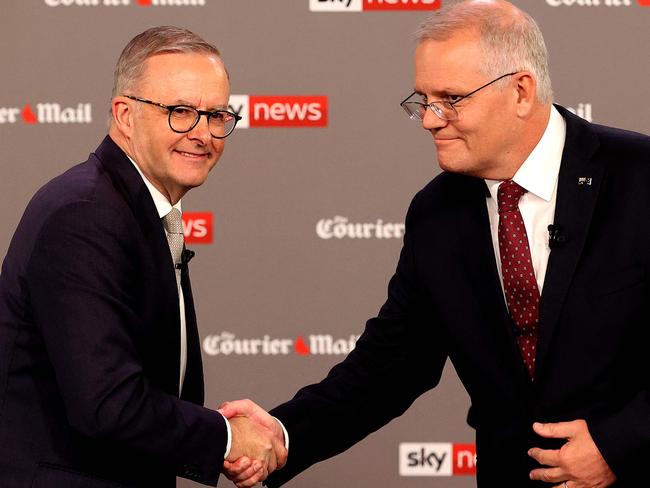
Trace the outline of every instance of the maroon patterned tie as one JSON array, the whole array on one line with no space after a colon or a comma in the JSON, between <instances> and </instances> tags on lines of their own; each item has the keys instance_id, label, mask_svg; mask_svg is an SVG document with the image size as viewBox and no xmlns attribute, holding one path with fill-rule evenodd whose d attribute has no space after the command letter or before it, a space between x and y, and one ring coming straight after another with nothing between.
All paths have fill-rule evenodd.
<instances>
[{"instance_id":1,"label":"maroon patterned tie","mask_svg":"<svg viewBox=\"0 0 650 488\"><path fill-rule=\"evenodd\" d=\"M498 228L498 237L504 289L509 312L518 329L517 341L522 355L523 360L531 378L534 378L535 366L536 347L538 332L540 294L535 277L527 235L518 204L520 197L527 191L512 180L505 180L499 186L497 194L499 219Z\"/></svg>"}]
</instances>

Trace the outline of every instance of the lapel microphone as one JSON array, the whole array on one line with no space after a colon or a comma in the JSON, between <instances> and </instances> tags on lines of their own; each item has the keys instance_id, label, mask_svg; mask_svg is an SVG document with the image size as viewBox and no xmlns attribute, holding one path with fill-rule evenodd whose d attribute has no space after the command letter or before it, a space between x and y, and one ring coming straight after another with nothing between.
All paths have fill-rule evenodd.
<instances>
[{"instance_id":1,"label":"lapel microphone","mask_svg":"<svg viewBox=\"0 0 650 488\"><path fill-rule=\"evenodd\" d=\"M181 262L176 264L175 267L176 269L180 269L183 271L187 271L189 261L194 257L196 253L192 250L186 248L182 250L181 257Z\"/></svg>"},{"instance_id":2,"label":"lapel microphone","mask_svg":"<svg viewBox=\"0 0 650 488\"><path fill-rule=\"evenodd\" d=\"M559 224L551 224L547 227L549 234L549 248L553 249L562 245L566 242L566 236L563 231L563 227Z\"/></svg>"}]
</instances>

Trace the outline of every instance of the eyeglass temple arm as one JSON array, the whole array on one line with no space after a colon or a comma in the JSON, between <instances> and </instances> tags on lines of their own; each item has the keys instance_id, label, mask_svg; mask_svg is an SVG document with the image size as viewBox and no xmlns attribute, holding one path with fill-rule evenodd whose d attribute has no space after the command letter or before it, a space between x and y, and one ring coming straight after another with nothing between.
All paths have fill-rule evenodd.
<instances>
[{"instance_id":1,"label":"eyeglass temple arm","mask_svg":"<svg viewBox=\"0 0 650 488\"><path fill-rule=\"evenodd\" d=\"M417 93L414 91L409 95L406 98L400 102L400 106L401 106L411 97L415 94Z\"/></svg>"}]
</instances>

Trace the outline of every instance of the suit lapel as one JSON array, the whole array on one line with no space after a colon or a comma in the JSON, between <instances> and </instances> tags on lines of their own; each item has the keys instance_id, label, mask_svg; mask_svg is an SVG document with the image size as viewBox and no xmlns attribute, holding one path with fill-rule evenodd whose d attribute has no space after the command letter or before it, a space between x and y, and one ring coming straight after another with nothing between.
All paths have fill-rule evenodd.
<instances>
[{"instance_id":1,"label":"suit lapel","mask_svg":"<svg viewBox=\"0 0 650 488\"><path fill-rule=\"evenodd\" d=\"M504 345L503 349L499 351L499 355L506 358L505 369L512 372L524 389L530 382L518 349L513 325L508 313L497 268L490 227L486 199L489 195L483 179L462 177L466 179L468 188L460 190L459 194L467 196L458 215L460 241L467 274L483 315L483 322L494 328L491 332L495 337L495 343Z\"/></svg>"},{"instance_id":2,"label":"suit lapel","mask_svg":"<svg viewBox=\"0 0 650 488\"><path fill-rule=\"evenodd\" d=\"M599 144L597 137L591 131L587 122L572 114L561 107L556 106L566 121L567 128L565 144L559 174L554 224L561 227L565 241L552 249L550 253L540 304L540 322L536 363L536 378L543 372L544 364L558 321L559 316L584 246L596 203L604 169L602 165L591 160ZM590 178L590 180L578 180L581 178Z\"/></svg>"},{"instance_id":3,"label":"suit lapel","mask_svg":"<svg viewBox=\"0 0 650 488\"><path fill-rule=\"evenodd\" d=\"M150 277L157 288L156 306L160 308L153 316L165 318L157 323L148 325L156 328L154 336L157 340L150 347L160 351L159 357L165 358L155 366L162 373L158 376L163 382L167 391L178 393L180 354L180 314L176 279L171 260L170 252L163 226L150 193L139 174L123 151L107 136L95 153L105 170L110 176L114 186L121 194L132 210L151 253L155 276Z\"/></svg>"},{"instance_id":4,"label":"suit lapel","mask_svg":"<svg viewBox=\"0 0 650 488\"><path fill-rule=\"evenodd\" d=\"M188 268L184 268L182 272L181 281L185 302L186 320L187 342L187 360L186 371L182 393L182 398L200 405L204 403L204 382L202 366L200 339L198 331Z\"/></svg>"}]
</instances>

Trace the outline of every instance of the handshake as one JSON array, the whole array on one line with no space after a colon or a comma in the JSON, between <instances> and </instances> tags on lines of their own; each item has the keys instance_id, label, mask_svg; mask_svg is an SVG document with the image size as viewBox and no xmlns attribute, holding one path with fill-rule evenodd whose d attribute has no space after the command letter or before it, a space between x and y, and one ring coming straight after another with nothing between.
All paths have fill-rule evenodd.
<instances>
[{"instance_id":1,"label":"handshake","mask_svg":"<svg viewBox=\"0 0 650 488\"><path fill-rule=\"evenodd\" d=\"M223 474L239 488L248 488L264 480L274 471L283 467L286 463L288 452L285 446L285 439L284 430L279 421L270 415L266 411L250 400L239 400L222 404L217 410L229 420L232 433L232 442L229 454L224 462Z\"/></svg>"}]
</instances>

